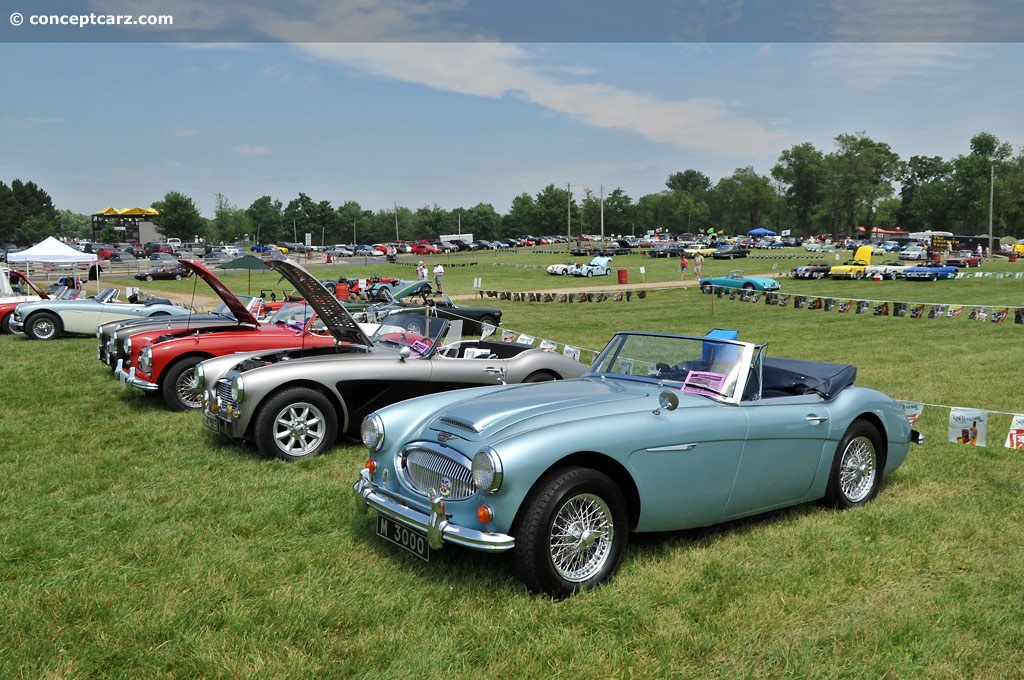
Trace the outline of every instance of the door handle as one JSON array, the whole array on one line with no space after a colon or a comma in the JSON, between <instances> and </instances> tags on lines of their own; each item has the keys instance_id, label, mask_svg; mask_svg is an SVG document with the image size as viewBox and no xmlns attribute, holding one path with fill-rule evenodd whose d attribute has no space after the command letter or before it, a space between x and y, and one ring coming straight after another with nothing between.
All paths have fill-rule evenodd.
<instances>
[{"instance_id":1,"label":"door handle","mask_svg":"<svg viewBox=\"0 0 1024 680\"><path fill-rule=\"evenodd\" d=\"M806 417L806 421L814 425L819 424L828 420L828 416L820 416L811 414Z\"/></svg>"}]
</instances>

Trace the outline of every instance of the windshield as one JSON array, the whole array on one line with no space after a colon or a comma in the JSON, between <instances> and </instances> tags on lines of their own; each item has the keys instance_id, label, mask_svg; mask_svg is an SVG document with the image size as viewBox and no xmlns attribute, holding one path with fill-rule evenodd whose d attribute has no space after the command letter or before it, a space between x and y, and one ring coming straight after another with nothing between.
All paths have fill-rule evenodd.
<instances>
[{"instance_id":1,"label":"windshield","mask_svg":"<svg viewBox=\"0 0 1024 680\"><path fill-rule=\"evenodd\" d=\"M436 317L432 317L421 314L392 314L383 321L370 338L374 345L398 347L408 347L414 354L422 356L426 355L439 345L449 324L447 320Z\"/></svg>"},{"instance_id":2,"label":"windshield","mask_svg":"<svg viewBox=\"0 0 1024 680\"><path fill-rule=\"evenodd\" d=\"M695 337L638 333L618 333L595 360L591 367L591 374L600 374L604 377L624 377L650 380L688 392L721 401L738 402L747 380L755 349L753 345L735 341L737 334L733 331L714 331L703 337Z\"/></svg>"}]
</instances>

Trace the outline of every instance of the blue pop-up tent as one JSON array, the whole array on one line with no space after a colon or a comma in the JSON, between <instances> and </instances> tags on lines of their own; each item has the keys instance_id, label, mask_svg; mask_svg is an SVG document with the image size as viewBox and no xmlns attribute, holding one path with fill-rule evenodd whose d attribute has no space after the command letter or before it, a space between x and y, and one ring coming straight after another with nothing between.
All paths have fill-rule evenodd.
<instances>
[{"instance_id":1,"label":"blue pop-up tent","mask_svg":"<svg viewBox=\"0 0 1024 680\"><path fill-rule=\"evenodd\" d=\"M762 227L758 227L748 232L748 235L753 236L773 236L777 234L775 232Z\"/></svg>"}]
</instances>

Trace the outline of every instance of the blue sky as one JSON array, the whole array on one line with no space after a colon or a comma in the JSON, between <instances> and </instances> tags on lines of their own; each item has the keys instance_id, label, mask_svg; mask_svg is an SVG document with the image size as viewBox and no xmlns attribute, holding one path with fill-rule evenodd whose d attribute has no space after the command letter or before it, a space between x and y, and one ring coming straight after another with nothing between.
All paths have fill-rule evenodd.
<instances>
[{"instance_id":1,"label":"blue sky","mask_svg":"<svg viewBox=\"0 0 1024 680\"><path fill-rule=\"evenodd\" d=\"M33 180L51 194L57 207L87 214L108 207L147 206L173 189L191 196L205 216L212 216L216 192L241 208L265 194L286 203L300 193L338 205L350 199L371 210L436 205L448 209L490 203L503 214L518 193L535 194L549 184L607 192L619 187L634 198L662 190L670 173L693 168L716 180L745 165L767 175L782 150L807 141L828 153L837 134L863 132L902 156L968 154L970 136L989 131L1018 150L1024 145L1024 101L1020 12L1013 4L959 0L806 2L553 0L542 2L378 0L320 3L205 2L132 3L134 11L174 15L173 29L136 30L12 28L9 13L123 12L113 0L47 3L4 0L0 89L0 181Z\"/></svg>"}]
</instances>

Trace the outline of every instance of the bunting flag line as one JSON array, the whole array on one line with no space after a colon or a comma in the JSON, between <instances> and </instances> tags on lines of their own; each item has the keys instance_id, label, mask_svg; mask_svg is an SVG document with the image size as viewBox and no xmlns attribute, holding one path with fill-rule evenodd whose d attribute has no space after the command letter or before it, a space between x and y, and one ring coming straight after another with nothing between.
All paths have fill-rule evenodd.
<instances>
[{"instance_id":1,"label":"bunting flag line","mask_svg":"<svg viewBox=\"0 0 1024 680\"><path fill-rule=\"evenodd\" d=\"M752 291L715 287L711 293L720 299L726 298L751 303L758 303L763 297L766 305L782 308L789 307L795 309L830 312L834 311L843 314L852 312L856 314L898 318L942 320L963 317L971 321L986 323L1003 323L1012 317L1014 325L1024 325L1024 307L994 307L986 305L971 305L861 299L843 299L795 294L784 294L776 292L761 293Z\"/></svg>"}]
</instances>

